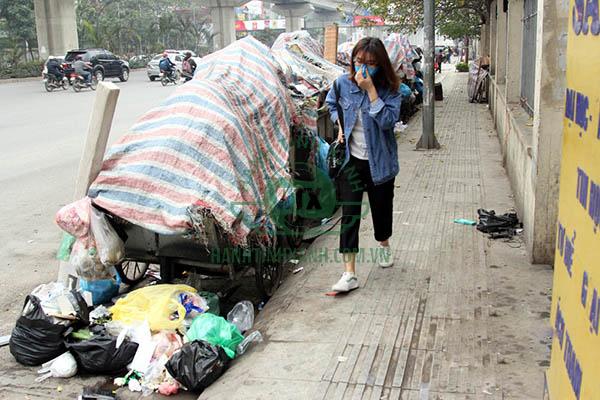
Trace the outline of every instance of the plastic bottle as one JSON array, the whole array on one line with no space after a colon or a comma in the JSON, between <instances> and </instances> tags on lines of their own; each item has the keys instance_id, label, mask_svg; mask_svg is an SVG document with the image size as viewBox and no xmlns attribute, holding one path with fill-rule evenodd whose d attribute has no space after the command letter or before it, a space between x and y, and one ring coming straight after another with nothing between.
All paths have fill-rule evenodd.
<instances>
[{"instance_id":1,"label":"plastic bottle","mask_svg":"<svg viewBox=\"0 0 600 400\"><path fill-rule=\"evenodd\" d=\"M250 344L254 342L258 343L263 341L262 335L259 331L255 331L250 334L237 346L236 351L236 355L240 355L244 354L250 345Z\"/></svg>"}]
</instances>

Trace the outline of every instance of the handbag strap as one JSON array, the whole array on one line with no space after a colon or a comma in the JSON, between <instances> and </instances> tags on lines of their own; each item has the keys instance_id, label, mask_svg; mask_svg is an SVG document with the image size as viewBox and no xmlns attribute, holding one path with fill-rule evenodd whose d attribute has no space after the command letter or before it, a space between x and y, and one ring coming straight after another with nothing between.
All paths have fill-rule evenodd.
<instances>
[{"instance_id":1,"label":"handbag strap","mask_svg":"<svg viewBox=\"0 0 600 400\"><path fill-rule=\"evenodd\" d=\"M338 119L342 130L343 132L344 123L342 107L340 105L340 101L339 103L340 97L339 84L337 78L334 82L334 88L336 95L336 107L338 115Z\"/></svg>"}]
</instances>

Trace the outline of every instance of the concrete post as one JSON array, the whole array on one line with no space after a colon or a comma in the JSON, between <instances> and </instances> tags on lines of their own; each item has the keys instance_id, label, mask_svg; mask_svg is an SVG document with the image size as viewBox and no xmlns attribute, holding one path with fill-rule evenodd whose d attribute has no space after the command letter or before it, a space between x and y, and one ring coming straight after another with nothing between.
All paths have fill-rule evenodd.
<instances>
[{"instance_id":1,"label":"concrete post","mask_svg":"<svg viewBox=\"0 0 600 400\"><path fill-rule=\"evenodd\" d=\"M506 46L507 59L506 64L506 92L505 97L508 103L518 103L520 98L521 78L521 66L523 34L523 20L524 7L523 0L509 0L507 34L508 38Z\"/></svg>"},{"instance_id":2,"label":"concrete post","mask_svg":"<svg viewBox=\"0 0 600 400\"><path fill-rule=\"evenodd\" d=\"M284 17L286 21L286 32L293 32L304 28L304 17L310 13L314 10L313 6L307 3L293 3L291 4L278 4L274 5L272 9L276 13Z\"/></svg>"},{"instance_id":3,"label":"concrete post","mask_svg":"<svg viewBox=\"0 0 600 400\"><path fill-rule=\"evenodd\" d=\"M533 133L533 161L535 165L535 195L533 239L529 241L529 252L534 263L551 263L554 257L556 230L556 221L558 213L558 200L562 136L566 83L566 52L569 12L569 3L561 0L538 0L536 64Z\"/></svg>"},{"instance_id":4,"label":"concrete post","mask_svg":"<svg viewBox=\"0 0 600 400\"><path fill-rule=\"evenodd\" d=\"M105 151L120 90L113 82L99 82L93 108L89 123L87 135L83 153L80 162L74 194L74 201L86 196L90 185L96 178L100 172ZM68 285L71 277L77 277L74 267L67 262L61 261L59 267L58 282Z\"/></svg>"},{"instance_id":5,"label":"concrete post","mask_svg":"<svg viewBox=\"0 0 600 400\"><path fill-rule=\"evenodd\" d=\"M491 75L495 76L496 66L496 56L495 52L496 48L497 28L497 19L495 11L497 6L497 2L498 1L494 0L490 7L491 13L490 11L489 25L490 23L489 33L490 31L489 40L489 47L488 47L491 59L490 70Z\"/></svg>"},{"instance_id":6,"label":"concrete post","mask_svg":"<svg viewBox=\"0 0 600 400\"><path fill-rule=\"evenodd\" d=\"M495 57L496 63L495 62L496 71L495 69L496 82L499 84L504 84L506 79L506 57L507 35L507 14L503 10L503 1L496 1L497 11L497 31L496 40Z\"/></svg>"},{"instance_id":7,"label":"concrete post","mask_svg":"<svg viewBox=\"0 0 600 400\"><path fill-rule=\"evenodd\" d=\"M78 47L78 38L75 14L75 2L72 0L34 0L35 21L36 25L39 55L41 59L46 59L49 55L64 56L67 51Z\"/></svg>"},{"instance_id":8,"label":"concrete post","mask_svg":"<svg viewBox=\"0 0 600 400\"><path fill-rule=\"evenodd\" d=\"M236 39L235 22L236 18L235 13L235 8L240 6L246 1L234 0L209 0L209 6L211 9L211 19L213 27L215 51L223 48L234 42Z\"/></svg>"},{"instance_id":9,"label":"concrete post","mask_svg":"<svg viewBox=\"0 0 600 400\"><path fill-rule=\"evenodd\" d=\"M424 84L422 121L423 128L421 137L416 146L417 149L439 149L440 146L435 135L435 113L434 86L435 80L434 73L435 29L435 22L434 13L435 5L434 0L424 0L424 46L423 50L424 60L423 70Z\"/></svg>"}]
</instances>

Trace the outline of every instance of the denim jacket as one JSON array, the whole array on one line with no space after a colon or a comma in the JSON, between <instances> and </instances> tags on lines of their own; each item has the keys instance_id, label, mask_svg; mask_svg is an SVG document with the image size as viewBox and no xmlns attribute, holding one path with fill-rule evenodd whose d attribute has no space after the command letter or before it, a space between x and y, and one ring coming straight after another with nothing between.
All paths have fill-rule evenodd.
<instances>
[{"instance_id":1,"label":"denim jacket","mask_svg":"<svg viewBox=\"0 0 600 400\"><path fill-rule=\"evenodd\" d=\"M362 117L369 158L369 163L373 184L381 184L395 177L399 171L397 144L394 132L394 127L399 118L402 95L398 91L394 92L387 89L378 90L379 97L375 102L371 103L367 93L350 80L347 73L337 79L340 92L339 101L343 113L345 142L346 146L346 156L342 169L346 165L350 158L349 141L359 113ZM326 98L332 121L337 125L338 115L336 105L336 99L335 86L333 85Z\"/></svg>"}]
</instances>

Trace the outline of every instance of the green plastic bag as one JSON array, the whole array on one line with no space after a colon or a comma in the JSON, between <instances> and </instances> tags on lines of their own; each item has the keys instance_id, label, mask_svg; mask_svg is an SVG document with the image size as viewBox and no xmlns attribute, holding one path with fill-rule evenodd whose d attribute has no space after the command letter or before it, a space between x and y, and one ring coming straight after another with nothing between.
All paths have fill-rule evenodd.
<instances>
[{"instance_id":1,"label":"green plastic bag","mask_svg":"<svg viewBox=\"0 0 600 400\"><path fill-rule=\"evenodd\" d=\"M72 251L72 247L76 240L75 237L67 233L63 233L63 237L59 248L57 252L57 259L63 261L69 261L71 252Z\"/></svg>"},{"instance_id":2,"label":"green plastic bag","mask_svg":"<svg viewBox=\"0 0 600 400\"><path fill-rule=\"evenodd\" d=\"M207 312L216 315L220 315L220 302L219 297L215 294L211 292L205 291L199 291L198 294L199 295L206 300L207 304L208 304L209 308Z\"/></svg>"},{"instance_id":3,"label":"green plastic bag","mask_svg":"<svg viewBox=\"0 0 600 400\"><path fill-rule=\"evenodd\" d=\"M218 345L222 347L229 358L235 358L237 345L243 341L244 337L240 332L237 327L223 318L209 313L204 313L195 318L187 332L187 337L190 342L196 340L203 340L213 345Z\"/></svg>"}]
</instances>

